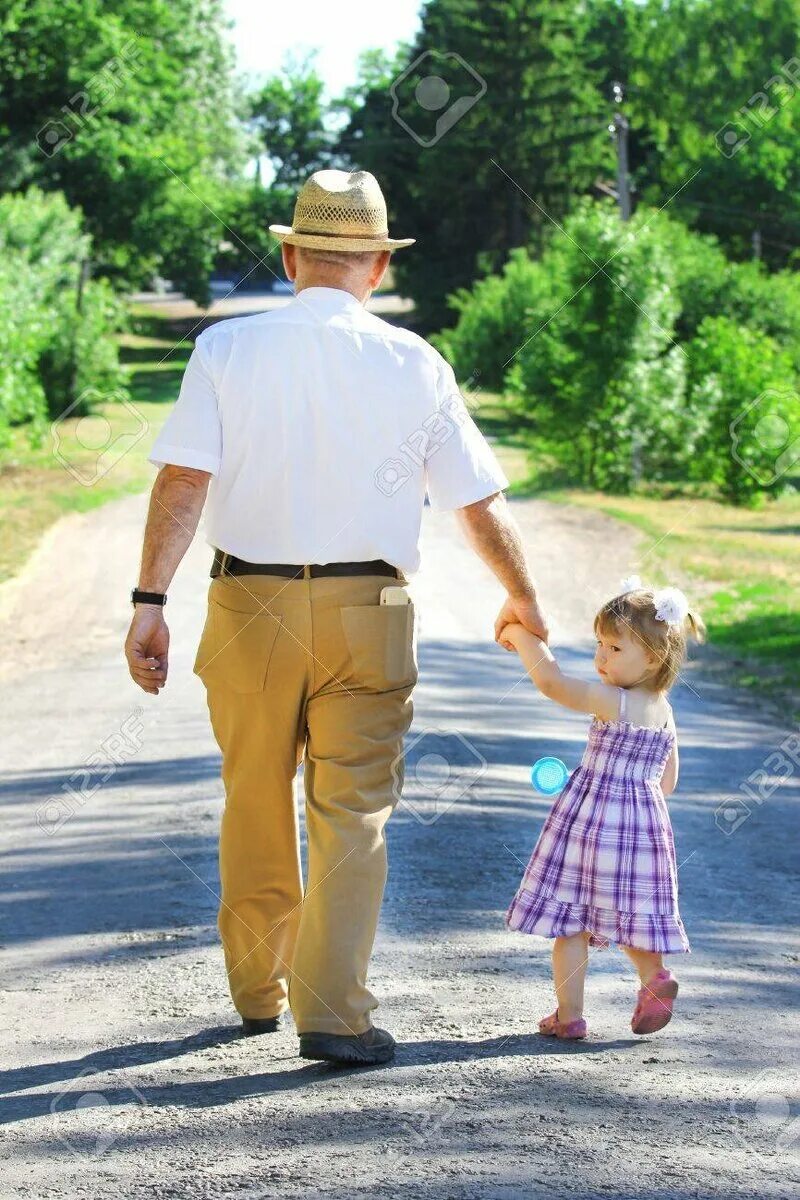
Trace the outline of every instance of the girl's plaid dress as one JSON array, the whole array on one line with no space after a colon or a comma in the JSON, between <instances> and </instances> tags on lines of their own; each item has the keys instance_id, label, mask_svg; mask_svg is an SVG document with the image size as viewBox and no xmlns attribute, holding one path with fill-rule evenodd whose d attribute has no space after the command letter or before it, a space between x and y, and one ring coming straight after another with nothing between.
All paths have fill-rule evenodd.
<instances>
[{"instance_id":1,"label":"girl's plaid dress","mask_svg":"<svg viewBox=\"0 0 800 1200\"><path fill-rule=\"evenodd\" d=\"M678 911L676 859L672 829L660 782L675 737L671 729L636 726L624 719L624 693L622 689L619 721L593 720L581 764L573 771L549 813L516 895L505 916L508 929L557 938L585 931L591 933L590 944L606 947L610 942L656 952L672 953L691 949Z\"/></svg>"}]
</instances>

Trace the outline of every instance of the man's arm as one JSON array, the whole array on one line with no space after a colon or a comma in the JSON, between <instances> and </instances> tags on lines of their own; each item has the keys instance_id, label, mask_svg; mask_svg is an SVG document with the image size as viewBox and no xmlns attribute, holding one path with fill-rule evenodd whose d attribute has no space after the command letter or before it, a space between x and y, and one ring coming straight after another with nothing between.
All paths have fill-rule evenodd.
<instances>
[{"instance_id":1,"label":"man's arm","mask_svg":"<svg viewBox=\"0 0 800 1200\"><path fill-rule=\"evenodd\" d=\"M145 531L138 587L144 591L165 593L180 562L194 537L202 510L211 476L208 472L165 464L159 473L153 486ZM132 679L146 692L156 695L167 680L169 633L164 617L163 607L137 603L125 645L125 653Z\"/></svg>"},{"instance_id":2,"label":"man's arm","mask_svg":"<svg viewBox=\"0 0 800 1200\"><path fill-rule=\"evenodd\" d=\"M507 598L495 623L495 639L510 650L514 648L501 640L502 629L507 623L516 621L546 642L548 635L547 621L539 606L536 590L529 572L518 527L508 508L506 498L501 491L477 502L455 510L458 522L466 538L479 557L483 560L506 590Z\"/></svg>"}]
</instances>

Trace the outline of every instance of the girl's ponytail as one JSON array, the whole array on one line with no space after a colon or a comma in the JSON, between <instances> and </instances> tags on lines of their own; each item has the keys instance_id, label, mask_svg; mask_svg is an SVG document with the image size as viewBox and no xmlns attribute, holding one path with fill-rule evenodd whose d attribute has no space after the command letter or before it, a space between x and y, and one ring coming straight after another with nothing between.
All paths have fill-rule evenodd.
<instances>
[{"instance_id":1,"label":"girl's ponytail","mask_svg":"<svg viewBox=\"0 0 800 1200\"><path fill-rule=\"evenodd\" d=\"M696 643L703 643L706 639L706 628L705 624L697 611L689 609L685 621L685 635L692 638Z\"/></svg>"}]
</instances>

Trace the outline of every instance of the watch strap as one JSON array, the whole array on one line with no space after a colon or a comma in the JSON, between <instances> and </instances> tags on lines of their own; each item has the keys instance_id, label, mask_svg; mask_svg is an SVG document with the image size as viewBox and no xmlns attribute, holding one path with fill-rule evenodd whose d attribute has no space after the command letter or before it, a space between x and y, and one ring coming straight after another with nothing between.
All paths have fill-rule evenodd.
<instances>
[{"instance_id":1,"label":"watch strap","mask_svg":"<svg viewBox=\"0 0 800 1200\"><path fill-rule=\"evenodd\" d=\"M131 602L135 605L140 603L145 604L157 605L162 607L166 604L167 598L166 594L144 591L134 587L131 592Z\"/></svg>"}]
</instances>

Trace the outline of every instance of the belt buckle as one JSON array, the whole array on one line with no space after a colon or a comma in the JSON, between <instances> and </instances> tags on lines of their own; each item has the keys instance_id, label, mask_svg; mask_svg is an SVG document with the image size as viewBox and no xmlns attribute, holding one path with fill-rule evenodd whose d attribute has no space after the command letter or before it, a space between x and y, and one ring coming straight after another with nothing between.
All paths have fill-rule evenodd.
<instances>
[{"instance_id":1,"label":"belt buckle","mask_svg":"<svg viewBox=\"0 0 800 1200\"><path fill-rule=\"evenodd\" d=\"M210 574L213 580L221 576L225 576L228 564L230 560L233 556L226 552L222 551L216 547Z\"/></svg>"}]
</instances>

